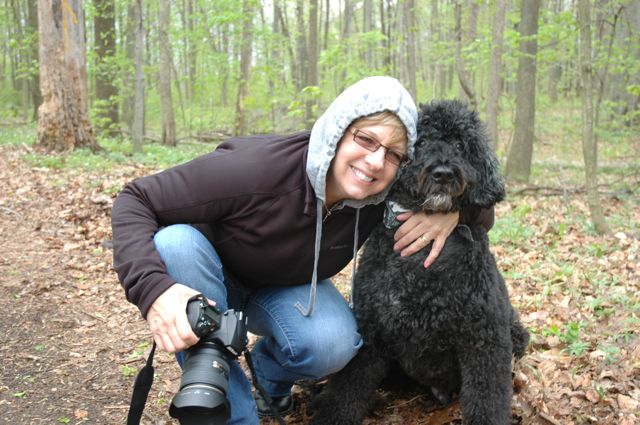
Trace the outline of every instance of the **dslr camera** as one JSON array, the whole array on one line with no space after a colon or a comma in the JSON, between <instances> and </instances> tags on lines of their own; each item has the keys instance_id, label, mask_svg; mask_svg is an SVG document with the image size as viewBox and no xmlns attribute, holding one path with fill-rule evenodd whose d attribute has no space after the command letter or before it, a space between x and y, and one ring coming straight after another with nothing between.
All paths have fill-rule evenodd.
<instances>
[{"instance_id":1,"label":"dslr camera","mask_svg":"<svg viewBox=\"0 0 640 425\"><path fill-rule=\"evenodd\" d=\"M236 312L232 309L222 312L211 306L203 295L198 295L189 300L187 307L187 315L193 331L200 338L199 342L185 351L185 361L179 391L174 397L169 410L170 416L178 419L181 425L224 425L230 416L230 408L227 397L230 369L229 364L245 350L247 343L247 321L242 312Z\"/></svg>"}]
</instances>

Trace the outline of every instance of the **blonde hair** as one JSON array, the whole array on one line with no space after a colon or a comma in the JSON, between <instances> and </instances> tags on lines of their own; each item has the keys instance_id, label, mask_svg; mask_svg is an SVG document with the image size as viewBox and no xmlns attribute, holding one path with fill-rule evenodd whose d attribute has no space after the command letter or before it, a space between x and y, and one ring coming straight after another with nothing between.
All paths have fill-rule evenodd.
<instances>
[{"instance_id":1,"label":"blonde hair","mask_svg":"<svg viewBox=\"0 0 640 425\"><path fill-rule=\"evenodd\" d=\"M390 144L402 142L407 146L408 140L407 129L403 123L397 115L390 111L386 110L358 118L351 123L351 126L359 127L360 126L364 127L371 125L384 125L394 127L394 131L389 141Z\"/></svg>"}]
</instances>

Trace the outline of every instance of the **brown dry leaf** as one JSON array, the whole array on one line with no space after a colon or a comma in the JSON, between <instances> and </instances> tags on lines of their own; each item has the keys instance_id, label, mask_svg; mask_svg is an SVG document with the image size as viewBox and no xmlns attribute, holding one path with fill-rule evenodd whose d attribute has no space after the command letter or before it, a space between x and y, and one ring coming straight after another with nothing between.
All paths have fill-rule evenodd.
<instances>
[{"instance_id":1,"label":"brown dry leaf","mask_svg":"<svg viewBox=\"0 0 640 425\"><path fill-rule=\"evenodd\" d=\"M76 409L74 413L75 418L78 419L85 419L88 417L88 413L86 410L80 409Z\"/></svg>"},{"instance_id":2,"label":"brown dry leaf","mask_svg":"<svg viewBox=\"0 0 640 425\"><path fill-rule=\"evenodd\" d=\"M640 402L639 402L631 397L622 394L618 394L616 399L618 403L619 408L622 412L633 413L638 410L640 406Z\"/></svg>"},{"instance_id":3,"label":"brown dry leaf","mask_svg":"<svg viewBox=\"0 0 640 425\"><path fill-rule=\"evenodd\" d=\"M600 397L597 391L593 389L590 389L586 391L585 395L586 399L590 401L595 404L596 402L597 404L600 400Z\"/></svg>"}]
</instances>

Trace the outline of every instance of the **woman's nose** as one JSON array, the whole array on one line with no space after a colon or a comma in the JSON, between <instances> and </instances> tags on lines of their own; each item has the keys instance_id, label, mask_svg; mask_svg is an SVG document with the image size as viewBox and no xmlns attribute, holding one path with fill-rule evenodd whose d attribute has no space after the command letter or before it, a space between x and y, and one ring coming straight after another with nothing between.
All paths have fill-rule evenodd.
<instances>
[{"instance_id":1,"label":"woman's nose","mask_svg":"<svg viewBox=\"0 0 640 425\"><path fill-rule=\"evenodd\" d=\"M385 163L386 147L380 146L375 152L371 152L366 156L366 160L369 165L373 168L380 169L384 167Z\"/></svg>"}]
</instances>

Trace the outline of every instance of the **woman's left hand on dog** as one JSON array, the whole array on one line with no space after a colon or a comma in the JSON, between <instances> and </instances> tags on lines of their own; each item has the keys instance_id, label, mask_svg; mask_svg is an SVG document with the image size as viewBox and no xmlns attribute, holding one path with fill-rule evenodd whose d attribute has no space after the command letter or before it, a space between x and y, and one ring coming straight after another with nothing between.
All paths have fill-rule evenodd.
<instances>
[{"instance_id":1,"label":"woman's left hand on dog","mask_svg":"<svg viewBox=\"0 0 640 425\"><path fill-rule=\"evenodd\" d=\"M399 252L401 256L406 257L414 254L421 250L433 242L431 250L424 263L425 268L429 267L436 259L444 246L446 240L458 223L459 217L459 212L453 212L445 214L440 213L428 214L421 212L407 212L401 214L396 217L398 221L403 222L394 235L394 251Z\"/></svg>"}]
</instances>

